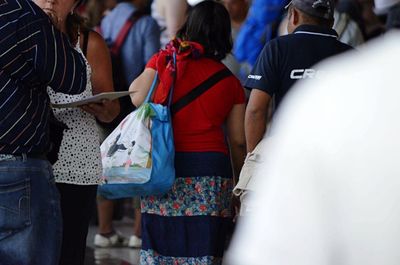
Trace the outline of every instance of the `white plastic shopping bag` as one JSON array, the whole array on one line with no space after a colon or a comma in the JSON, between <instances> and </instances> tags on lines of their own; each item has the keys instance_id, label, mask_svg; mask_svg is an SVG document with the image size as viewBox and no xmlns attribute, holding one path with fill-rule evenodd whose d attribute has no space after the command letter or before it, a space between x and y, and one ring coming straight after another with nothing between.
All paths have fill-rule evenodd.
<instances>
[{"instance_id":1,"label":"white plastic shopping bag","mask_svg":"<svg viewBox=\"0 0 400 265\"><path fill-rule=\"evenodd\" d=\"M149 104L144 104L135 111L129 114L111 134L107 138L101 145L101 152L103 167L103 173L106 183L110 184L115 183L137 183L139 184L148 182L150 178L152 166L151 145L152 140L151 131L152 122L151 117L153 110Z\"/></svg>"}]
</instances>

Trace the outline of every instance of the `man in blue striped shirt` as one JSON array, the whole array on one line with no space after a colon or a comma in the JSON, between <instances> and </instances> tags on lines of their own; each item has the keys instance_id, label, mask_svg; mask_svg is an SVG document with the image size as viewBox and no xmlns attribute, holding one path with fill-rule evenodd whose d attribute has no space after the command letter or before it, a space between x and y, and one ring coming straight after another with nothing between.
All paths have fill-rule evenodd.
<instances>
[{"instance_id":1,"label":"man in blue striped shirt","mask_svg":"<svg viewBox=\"0 0 400 265\"><path fill-rule=\"evenodd\" d=\"M0 0L0 166L0 264L5 265L17 264L26 265L57 265L61 241L61 215L58 199L58 194L54 183L51 166L44 156L49 146L49 137L48 120L50 108L46 87L50 85L55 91L71 94L82 93L86 85L86 68L83 58L74 49L65 36L55 28L48 16L30 0Z\"/></svg>"}]
</instances>

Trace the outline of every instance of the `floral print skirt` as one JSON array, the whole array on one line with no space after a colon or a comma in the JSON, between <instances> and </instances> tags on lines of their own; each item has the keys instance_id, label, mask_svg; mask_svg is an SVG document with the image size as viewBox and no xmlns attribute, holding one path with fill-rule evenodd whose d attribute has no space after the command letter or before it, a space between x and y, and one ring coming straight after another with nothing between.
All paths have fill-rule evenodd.
<instances>
[{"instance_id":1,"label":"floral print skirt","mask_svg":"<svg viewBox=\"0 0 400 265\"><path fill-rule=\"evenodd\" d=\"M176 180L171 190L163 196L150 196L142 197L141 205L142 211L142 246L140 264L151 264L160 265L165 264L194 265L221 264L223 253L232 230L232 216L230 204L231 192L233 187L231 166L229 158L226 154L214 152L200 152L198 153L177 153L175 158Z\"/></svg>"}]
</instances>

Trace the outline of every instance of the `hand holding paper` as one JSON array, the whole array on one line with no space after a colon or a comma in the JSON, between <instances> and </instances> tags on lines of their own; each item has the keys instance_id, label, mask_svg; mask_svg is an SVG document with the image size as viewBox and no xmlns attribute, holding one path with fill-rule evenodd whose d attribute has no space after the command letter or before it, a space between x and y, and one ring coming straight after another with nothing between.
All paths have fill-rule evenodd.
<instances>
[{"instance_id":1,"label":"hand holding paper","mask_svg":"<svg viewBox=\"0 0 400 265\"><path fill-rule=\"evenodd\" d=\"M128 96L130 94L135 92L133 91L121 91L119 92L104 92L85 99L76 101L75 102L56 104L52 103L52 107L57 108L69 108L78 107L92 103L102 103L103 100L110 100L110 101L124 96Z\"/></svg>"}]
</instances>

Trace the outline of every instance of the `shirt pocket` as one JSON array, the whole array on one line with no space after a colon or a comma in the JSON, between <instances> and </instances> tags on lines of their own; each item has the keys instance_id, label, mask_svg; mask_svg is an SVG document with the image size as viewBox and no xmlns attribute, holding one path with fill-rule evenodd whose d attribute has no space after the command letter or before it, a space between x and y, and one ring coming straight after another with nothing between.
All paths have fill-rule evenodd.
<instances>
[{"instance_id":1,"label":"shirt pocket","mask_svg":"<svg viewBox=\"0 0 400 265\"><path fill-rule=\"evenodd\" d=\"M30 183L28 179L5 183L0 183L0 240L12 235L22 229L31 224L30 211Z\"/></svg>"}]
</instances>

